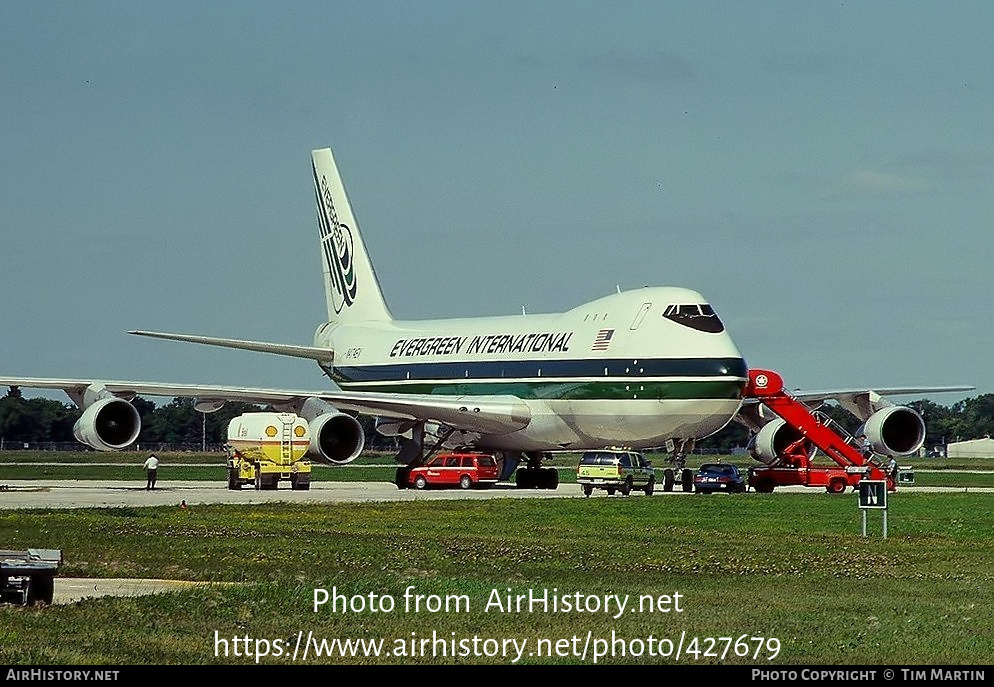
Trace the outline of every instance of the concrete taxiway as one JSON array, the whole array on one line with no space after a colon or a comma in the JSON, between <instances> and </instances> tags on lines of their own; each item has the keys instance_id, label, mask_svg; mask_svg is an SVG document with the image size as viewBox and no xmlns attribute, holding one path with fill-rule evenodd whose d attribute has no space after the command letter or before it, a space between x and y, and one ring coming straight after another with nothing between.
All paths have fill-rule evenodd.
<instances>
[{"instance_id":1,"label":"concrete taxiway","mask_svg":"<svg viewBox=\"0 0 994 687\"><path fill-rule=\"evenodd\" d=\"M177 591L214 583L156 579L81 578L72 578L56 577L54 581L53 605L65 605L91 598L110 596L119 597L136 596Z\"/></svg>"},{"instance_id":2,"label":"concrete taxiway","mask_svg":"<svg viewBox=\"0 0 994 687\"><path fill-rule=\"evenodd\" d=\"M555 490L519 490L508 484L485 490L399 490L392 482L314 482L308 491L291 491L288 486L275 491L257 491L248 487L238 490L228 490L225 484L200 481L160 482L155 490L146 491L144 485L115 481L68 480L10 480L0 485L0 509L52 508L57 509L116 507L177 506L185 501L188 506L207 504L257 504L279 502L306 504L454 499L525 498L574 498L582 495L577 485L563 485Z\"/></svg>"},{"instance_id":3,"label":"concrete taxiway","mask_svg":"<svg viewBox=\"0 0 994 687\"><path fill-rule=\"evenodd\" d=\"M178 506L185 501L188 506L208 504L237 504L246 505L279 502L306 504L462 499L583 498L579 485L562 483L556 490L518 489L510 484L501 484L486 490L441 489L421 491L413 489L400 490L394 484L385 482L314 482L308 491L293 491L286 487L273 491L257 491L247 487L240 490L228 490L225 484L200 481L163 481L154 491L147 491L142 484L114 481L68 480L11 480L0 484L0 510L44 508L60 509L161 506ZM989 492L994 490L985 488L901 487L900 492L942 491L947 492ZM801 487L781 487L776 493L790 492L826 495L825 490ZM682 491L664 492L657 490L653 497L692 496ZM609 497L603 491L595 491L593 498L625 498L620 496ZM628 498L641 498L642 494L636 492Z\"/></svg>"}]
</instances>

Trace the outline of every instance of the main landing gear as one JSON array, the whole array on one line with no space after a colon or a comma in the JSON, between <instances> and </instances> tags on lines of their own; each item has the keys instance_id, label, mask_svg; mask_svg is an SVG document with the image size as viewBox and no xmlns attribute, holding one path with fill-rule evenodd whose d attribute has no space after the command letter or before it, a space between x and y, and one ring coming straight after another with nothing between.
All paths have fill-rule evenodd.
<instances>
[{"instance_id":1,"label":"main landing gear","mask_svg":"<svg viewBox=\"0 0 994 687\"><path fill-rule=\"evenodd\" d=\"M527 466L520 467L515 474L515 481L517 488L526 489L556 489L559 484L559 474L557 468L542 468L542 459L550 457L549 454L540 452L528 452L524 454L527 461Z\"/></svg>"}]
</instances>

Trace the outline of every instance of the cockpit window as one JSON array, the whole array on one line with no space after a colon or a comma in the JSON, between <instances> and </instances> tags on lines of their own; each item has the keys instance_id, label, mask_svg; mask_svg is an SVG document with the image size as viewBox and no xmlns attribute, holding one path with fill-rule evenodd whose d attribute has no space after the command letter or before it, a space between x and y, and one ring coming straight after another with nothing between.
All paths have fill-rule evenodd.
<instances>
[{"instance_id":1,"label":"cockpit window","mask_svg":"<svg viewBox=\"0 0 994 687\"><path fill-rule=\"evenodd\" d=\"M663 317L682 325L701 331L709 333L718 333L724 331L724 326L712 308L709 304L683 304L679 305L668 305L664 311Z\"/></svg>"}]
</instances>

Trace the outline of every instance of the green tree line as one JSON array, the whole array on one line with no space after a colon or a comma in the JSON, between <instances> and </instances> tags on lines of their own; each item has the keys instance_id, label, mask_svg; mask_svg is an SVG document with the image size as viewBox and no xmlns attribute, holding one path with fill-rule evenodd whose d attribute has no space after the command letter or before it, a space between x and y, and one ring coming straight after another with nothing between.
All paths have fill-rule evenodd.
<instances>
[{"instance_id":1,"label":"green tree line","mask_svg":"<svg viewBox=\"0 0 994 687\"><path fill-rule=\"evenodd\" d=\"M191 398L176 398L160 406L140 396L132 401L141 419L141 431L136 443L141 444L157 443L218 446L225 443L228 424L235 417L244 413L271 410L270 407L230 400L218 411L204 414L195 409L195 401ZM72 403L42 398L24 398L19 387L9 387L7 392L0 400L0 439L12 445L23 443L29 444L75 442L73 426L83 412ZM366 431L367 446L379 448L393 445L393 441L375 433L373 419L360 417L360 421Z\"/></svg>"},{"instance_id":2,"label":"green tree line","mask_svg":"<svg viewBox=\"0 0 994 687\"><path fill-rule=\"evenodd\" d=\"M230 401L216 412L204 414L196 411L194 399L178 398L160 406L139 396L133 403L142 419L142 428L138 443L208 444L216 445L225 443L228 422L241 413L267 410L261 405ZM18 387L10 387L0 401L0 438L10 443L74 442L72 429L81 412L74 404L41 398L25 399ZM930 447L962 440L994 435L994 394L985 394L944 406L925 399L907 404L920 412L926 422L927 434L926 445ZM748 431L733 421L722 431L698 443L698 447L720 450L728 450L745 445L748 439ZM854 431L859 421L838 406L826 406L823 410L849 430ZM390 441L374 433L371 418L359 417L367 433L367 447L382 447Z\"/></svg>"}]
</instances>

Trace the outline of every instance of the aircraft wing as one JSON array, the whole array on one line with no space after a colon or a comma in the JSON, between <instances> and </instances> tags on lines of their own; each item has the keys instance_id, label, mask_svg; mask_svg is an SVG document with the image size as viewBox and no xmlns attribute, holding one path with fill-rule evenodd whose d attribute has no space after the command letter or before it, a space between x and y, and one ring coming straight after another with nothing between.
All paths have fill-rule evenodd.
<instances>
[{"instance_id":1,"label":"aircraft wing","mask_svg":"<svg viewBox=\"0 0 994 687\"><path fill-rule=\"evenodd\" d=\"M796 390L790 392L792 396L809 405L819 405L828 400L834 400L841 403L846 402L852 402L864 395L875 394L879 396L913 395L952 392L972 391L976 388L972 386L933 386L931 387L904 387L882 388L865 388L807 391Z\"/></svg>"},{"instance_id":2,"label":"aircraft wing","mask_svg":"<svg viewBox=\"0 0 994 687\"><path fill-rule=\"evenodd\" d=\"M820 408L826 401L834 401L861 420L865 421L881 408L892 404L882 397L972 391L975 387L962 385L956 386L904 387L856 388L808 391L798 390L789 391L790 395L802 402L813 410ZM743 408L735 419L754 430L763 424L762 418L771 417L760 407L761 399L748 398L743 401Z\"/></svg>"},{"instance_id":3,"label":"aircraft wing","mask_svg":"<svg viewBox=\"0 0 994 687\"><path fill-rule=\"evenodd\" d=\"M200 402L233 400L298 408L308 397L320 399L342 410L348 410L364 414L405 419L435 421L459 430L489 434L503 434L524 428L531 420L530 409L516 396L446 396L325 390L296 390L122 381L0 377L0 386L15 386L40 389L62 389L81 408L87 391L95 389L129 401L137 395L196 398Z\"/></svg>"}]
</instances>

